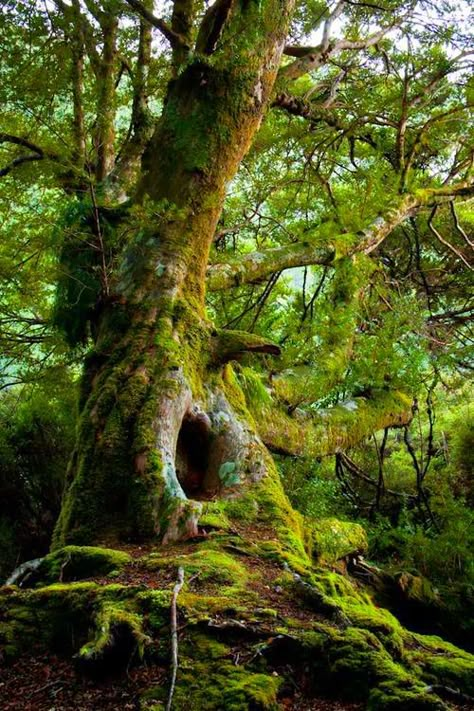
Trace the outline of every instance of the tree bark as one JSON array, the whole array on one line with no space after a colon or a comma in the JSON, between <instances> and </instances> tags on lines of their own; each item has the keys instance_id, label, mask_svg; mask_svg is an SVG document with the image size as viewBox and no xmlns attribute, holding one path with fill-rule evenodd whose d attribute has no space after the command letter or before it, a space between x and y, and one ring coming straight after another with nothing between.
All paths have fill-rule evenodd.
<instances>
[{"instance_id":1,"label":"tree bark","mask_svg":"<svg viewBox=\"0 0 474 711\"><path fill-rule=\"evenodd\" d=\"M82 385L81 414L76 448L69 468L68 485L54 539L54 546L119 538L158 536L165 541L196 534L201 498L232 494L239 487L265 476L264 448L242 411L241 397L231 403L222 370L213 361L212 330L204 311L205 279L209 252L227 186L248 149L269 102L287 32L292 3L268 0L258 3L231 4L216 37L216 22L203 22L198 40L204 49L169 86L163 112L143 159L143 175L135 203L117 230L128 243L117 263L95 327L95 346L87 361ZM228 40L219 45L219 33Z\"/></svg>"}]
</instances>

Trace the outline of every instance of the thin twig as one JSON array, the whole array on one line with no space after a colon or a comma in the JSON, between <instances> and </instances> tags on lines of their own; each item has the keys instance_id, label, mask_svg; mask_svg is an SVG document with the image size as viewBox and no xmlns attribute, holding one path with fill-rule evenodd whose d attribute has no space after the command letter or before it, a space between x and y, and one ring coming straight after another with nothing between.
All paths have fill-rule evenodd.
<instances>
[{"instance_id":1,"label":"thin twig","mask_svg":"<svg viewBox=\"0 0 474 711\"><path fill-rule=\"evenodd\" d=\"M178 663L178 645L177 622L177 599L184 583L184 571L183 567L179 567L178 572L178 579L174 587L171 605L171 646L172 668L172 672L168 699L166 707L166 711L171 711L172 703L176 682Z\"/></svg>"}]
</instances>

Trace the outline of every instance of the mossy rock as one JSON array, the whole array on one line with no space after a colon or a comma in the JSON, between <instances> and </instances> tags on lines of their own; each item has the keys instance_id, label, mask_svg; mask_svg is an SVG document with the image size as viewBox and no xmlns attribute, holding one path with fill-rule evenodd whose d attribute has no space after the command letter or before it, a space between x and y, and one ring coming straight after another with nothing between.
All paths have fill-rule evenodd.
<instances>
[{"instance_id":1,"label":"mossy rock","mask_svg":"<svg viewBox=\"0 0 474 711\"><path fill-rule=\"evenodd\" d=\"M367 707L367 711L448 711L449 707L444 704L438 697L428 692L422 687L409 689L398 686L396 684L386 683L371 691Z\"/></svg>"},{"instance_id":2,"label":"mossy rock","mask_svg":"<svg viewBox=\"0 0 474 711\"><path fill-rule=\"evenodd\" d=\"M366 554L368 549L368 543L365 531L359 524L343 521L333 518L311 521L309 528L309 541L311 552L315 560L321 564L330 564L352 554Z\"/></svg>"},{"instance_id":3,"label":"mossy rock","mask_svg":"<svg viewBox=\"0 0 474 711\"><path fill-rule=\"evenodd\" d=\"M96 547L70 545L56 551L45 557L39 568L35 579L47 584L56 582L60 580L64 581L81 580L109 574L122 568L131 561L131 557L126 553L118 550Z\"/></svg>"},{"instance_id":4,"label":"mossy rock","mask_svg":"<svg viewBox=\"0 0 474 711\"><path fill-rule=\"evenodd\" d=\"M424 679L431 684L440 684L457 689L470 696L474 696L474 659L473 655L436 636L413 635L419 644L418 648L410 653L410 658L413 662L422 666Z\"/></svg>"},{"instance_id":5,"label":"mossy rock","mask_svg":"<svg viewBox=\"0 0 474 711\"><path fill-rule=\"evenodd\" d=\"M13 658L34 644L47 649L69 653L75 652L78 644L84 643L92 615L98 586L91 581L65 584L59 583L34 590L21 591L14 587L4 587L0 592L0 649L6 658Z\"/></svg>"},{"instance_id":6,"label":"mossy rock","mask_svg":"<svg viewBox=\"0 0 474 711\"><path fill-rule=\"evenodd\" d=\"M199 519L199 527L206 529L212 529L224 531L227 531L231 529L231 525L227 516L225 513L221 502L207 502L203 505L203 509Z\"/></svg>"},{"instance_id":7,"label":"mossy rock","mask_svg":"<svg viewBox=\"0 0 474 711\"><path fill-rule=\"evenodd\" d=\"M400 592L407 601L413 603L418 603L424 605L429 605L439 603L439 597L435 592L429 580L421 576L415 575L405 571L398 573L394 578Z\"/></svg>"},{"instance_id":8,"label":"mossy rock","mask_svg":"<svg viewBox=\"0 0 474 711\"><path fill-rule=\"evenodd\" d=\"M151 570L183 567L185 575L185 584L191 577L201 582L214 583L221 586L221 594L229 586L232 591L245 586L248 578L248 572L244 565L231 555L210 545L204 544L195 552L186 554L178 554L174 556L165 556L153 553L139 561Z\"/></svg>"}]
</instances>

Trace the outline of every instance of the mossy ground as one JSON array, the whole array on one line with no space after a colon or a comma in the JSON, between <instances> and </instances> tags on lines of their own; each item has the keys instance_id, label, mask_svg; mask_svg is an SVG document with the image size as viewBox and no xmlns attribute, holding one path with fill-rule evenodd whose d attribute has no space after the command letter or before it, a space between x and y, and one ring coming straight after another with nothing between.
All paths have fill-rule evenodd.
<instances>
[{"instance_id":1,"label":"mossy ground","mask_svg":"<svg viewBox=\"0 0 474 711\"><path fill-rule=\"evenodd\" d=\"M447 702L429 688L454 687L469 695L474 695L474 657L436 637L426 637L409 632L386 610L375 605L370 595L344 572L344 566L315 564L301 542L301 520L293 514L276 481L270 478L252 490L253 504L243 499L206 504L202 536L169 546L123 547L128 550L70 547L50 555L43 566L43 575L29 588L3 587L0 597L0 646L6 668L33 648L40 654L55 652L72 661L77 674L100 674L102 689L132 668L149 670L134 693L134 709L158 711L166 703L170 669L170 605L178 568L183 566L185 582L178 600L179 665L173 709L214 710L317 708L315 699L339 697L343 709L360 702L360 708L402 711L424 709L431 711L451 708ZM329 546L327 554L334 561L334 546ZM359 549L362 539L356 534L354 546ZM322 557L318 548L316 561Z\"/></svg>"}]
</instances>

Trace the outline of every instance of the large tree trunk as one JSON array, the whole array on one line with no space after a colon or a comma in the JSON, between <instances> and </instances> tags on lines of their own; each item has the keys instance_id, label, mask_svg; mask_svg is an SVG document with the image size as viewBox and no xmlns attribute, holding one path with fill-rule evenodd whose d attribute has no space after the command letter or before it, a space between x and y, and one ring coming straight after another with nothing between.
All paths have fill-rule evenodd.
<instances>
[{"instance_id":1,"label":"large tree trunk","mask_svg":"<svg viewBox=\"0 0 474 711\"><path fill-rule=\"evenodd\" d=\"M244 3L240 9L226 3L227 20L224 32L233 37L224 57L213 34L220 19L210 14L198 40L199 56L170 85L162 116L146 153L139 195L120 231L127 234L127 245L108 287L110 292L98 320L94 350L85 367L78 438L69 473L69 482L55 536L55 545L118 537L158 535L166 541L197 532L198 500L235 491L235 486L265 476L264 449L250 426L224 394L222 376L212 356L216 338L204 310L205 278L209 252L228 183L234 175L260 123L272 90L287 31L289 3L267 0L261 3Z\"/></svg>"}]
</instances>

